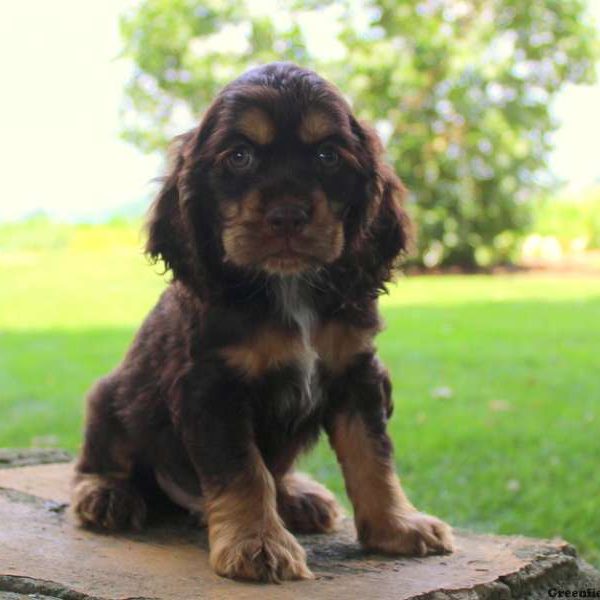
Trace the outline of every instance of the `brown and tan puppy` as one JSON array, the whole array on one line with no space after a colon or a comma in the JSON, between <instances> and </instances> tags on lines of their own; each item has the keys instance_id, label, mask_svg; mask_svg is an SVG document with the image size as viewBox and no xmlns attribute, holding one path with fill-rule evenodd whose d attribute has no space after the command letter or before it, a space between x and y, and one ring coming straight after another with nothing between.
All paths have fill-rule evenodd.
<instances>
[{"instance_id":1,"label":"brown and tan puppy","mask_svg":"<svg viewBox=\"0 0 600 600\"><path fill-rule=\"evenodd\" d=\"M333 495L317 482L294 471L294 460L326 431L340 463L354 511L359 540L365 548L390 554L415 555L452 551L451 528L436 518L417 511L407 499L397 478L386 422L392 411L390 379L377 357L373 340L381 327L376 302L407 243L408 221L402 207L403 186L382 158L382 147L373 129L357 121L338 91L313 72L285 63L275 63L249 71L222 90L197 128L177 139L170 172L149 216L147 252L172 270L173 280L143 324L122 364L96 384L89 396L86 433L73 490L73 509L83 525L105 529L140 528L155 500L150 494L154 486L176 503L202 515L208 527L211 565L222 576L266 581L311 578L304 551L290 532L330 532L341 514Z\"/></svg>"}]
</instances>

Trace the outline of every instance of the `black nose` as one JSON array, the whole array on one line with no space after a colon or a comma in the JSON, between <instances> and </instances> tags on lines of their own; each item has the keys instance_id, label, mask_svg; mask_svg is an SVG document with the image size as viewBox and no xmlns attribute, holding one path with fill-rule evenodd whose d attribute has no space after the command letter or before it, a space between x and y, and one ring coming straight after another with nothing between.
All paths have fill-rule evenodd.
<instances>
[{"instance_id":1,"label":"black nose","mask_svg":"<svg viewBox=\"0 0 600 600\"><path fill-rule=\"evenodd\" d=\"M270 208L267 212L265 216L267 222L274 233L281 235L287 235L300 233L309 221L309 217L307 211L300 206L294 205L280 205Z\"/></svg>"}]
</instances>

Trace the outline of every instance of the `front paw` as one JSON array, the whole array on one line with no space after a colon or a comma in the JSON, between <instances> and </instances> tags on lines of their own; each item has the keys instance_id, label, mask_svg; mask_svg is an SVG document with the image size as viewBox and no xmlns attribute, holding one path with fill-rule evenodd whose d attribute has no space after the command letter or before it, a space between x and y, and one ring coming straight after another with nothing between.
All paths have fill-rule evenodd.
<instances>
[{"instance_id":1,"label":"front paw","mask_svg":"<svg viewBox=\"0 0 600 600\"><path fill-rule=\"evenodd\" d=\"M278 530L258 533L236 535L232 537L225 532L221 534L211 538L210 564L218 575L235 579L278 583L284 580L310 579L315 578L307 566L305 550L288 531L282 527Z\"/></svg>"},{"instance_id":2,"label":"front paw","mask_svg":"<svg viewBox=\"0 0 600 600\"><path fill-rule=\"evenodd\" d=\"M430 554L440 554L453 552L454 547L451 527L436 517L420 512L414 511L395 516L381 523L358 522L359 539L364 548L370 550L387 554L410 556L424 556Z\"/></svg>"}]
</instances>

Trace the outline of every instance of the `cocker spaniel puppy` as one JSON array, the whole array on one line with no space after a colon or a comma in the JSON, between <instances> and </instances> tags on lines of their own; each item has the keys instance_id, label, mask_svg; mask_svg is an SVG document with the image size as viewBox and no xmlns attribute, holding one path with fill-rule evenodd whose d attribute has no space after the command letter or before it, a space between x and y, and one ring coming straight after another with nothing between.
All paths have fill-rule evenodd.
<instances>
[{"instance_id":1,"label":"cocker spaniel puppy","mask_svg":"<svg viewBox=\"0 0 600 600\"><path fill-rule=\"evenodd\" d=\"M290 532L325 533L333 530L341 512L332 494L316 481L293 470L297 455L312 445L324 428L341 466L360 542L367 549L388 554L415 555L452 551L451 528L436 518L417 511L408 500L397 477L386 422L392 411L390 378L377 356L373 339L382 327L376 302L407 243L408 221L402 206L403 186L383 159L381 145L373 129L357 121L339 92L315 73L288 63L274 63L249 71L226 87L208 110L198 128L178 138L171 167L149 217L147 253L172 271L172 281L142 326L122 364L98 382L89 395L86 432L73 489L73 508L82 525L111 530L142 527L150 501L151 482L174 502L201 515L208 527L211 565L220 576L266 581L311 578L304 551Z\"/></svg>"}]
</instances>

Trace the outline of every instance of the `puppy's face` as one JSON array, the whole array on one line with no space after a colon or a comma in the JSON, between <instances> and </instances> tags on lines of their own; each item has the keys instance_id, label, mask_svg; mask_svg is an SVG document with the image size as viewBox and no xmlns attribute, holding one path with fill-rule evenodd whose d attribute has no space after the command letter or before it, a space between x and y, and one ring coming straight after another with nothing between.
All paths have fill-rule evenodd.
<instances>
[{"instance_id":1,"label":"puppy's face","mask_svg":"<svg viewBox=\"0 0 600 600\"><path fill-rule=\"evenodd\" d=\"M351 139L348 123L337 123L326 107L309 106L292 114L282 115L265 104L244 106L235 111L214 162L214 181L218 196L222 228L221 237L226 259L241 267L258 268L275 274L291 274L333 262L342 252L345 240L343 218L357 178L351 168Z\"/></svg>"},{"instance_id":2,"label":"puppy's face","mask_svg":"<svg viewBox=\"0 0 600 600\"><path fill-rule=\"evenodd\" d=\"M183 138L173 171L155 205L150 224L149 252L164 257L169 267L185 261L189 267L193 261L183 255L196 252L212 262L252 271L283 275L301 273L331 264L355 246L356 238L365 233L376 215L385 192L386 178L380 163L381 146L374 132L358 123L338 91L314 73L289 64L278 63L250 71L224 89L207 112L199 128ZM168 247L166 220L179 224L179 235L186 237L185 243L173 248ZM167 210L168 202L178 204L177 210Z\"/></svg>"},{"instance_id":3,"label":"puppy's face","mask_svg":"<svg viewBox=\"0 0 600 600\"><path fill-rule=\"evenodd\" d=\"M312 87L304 97L297 88L277 90L250 85L234 88L219 110L213 131L205 143L204 155L209 154L211 187L218 206L221 241L225 260L244 268L257 268L270 273L290 274L312 269L335 261L342 253L346 240L344 220L353 205L370 202L364 190L364 175L361 171L361 143L352 129L352 118L345 102L329 87L324 88L328 93L316 94Z\"/></svg>"}]
</instances>

